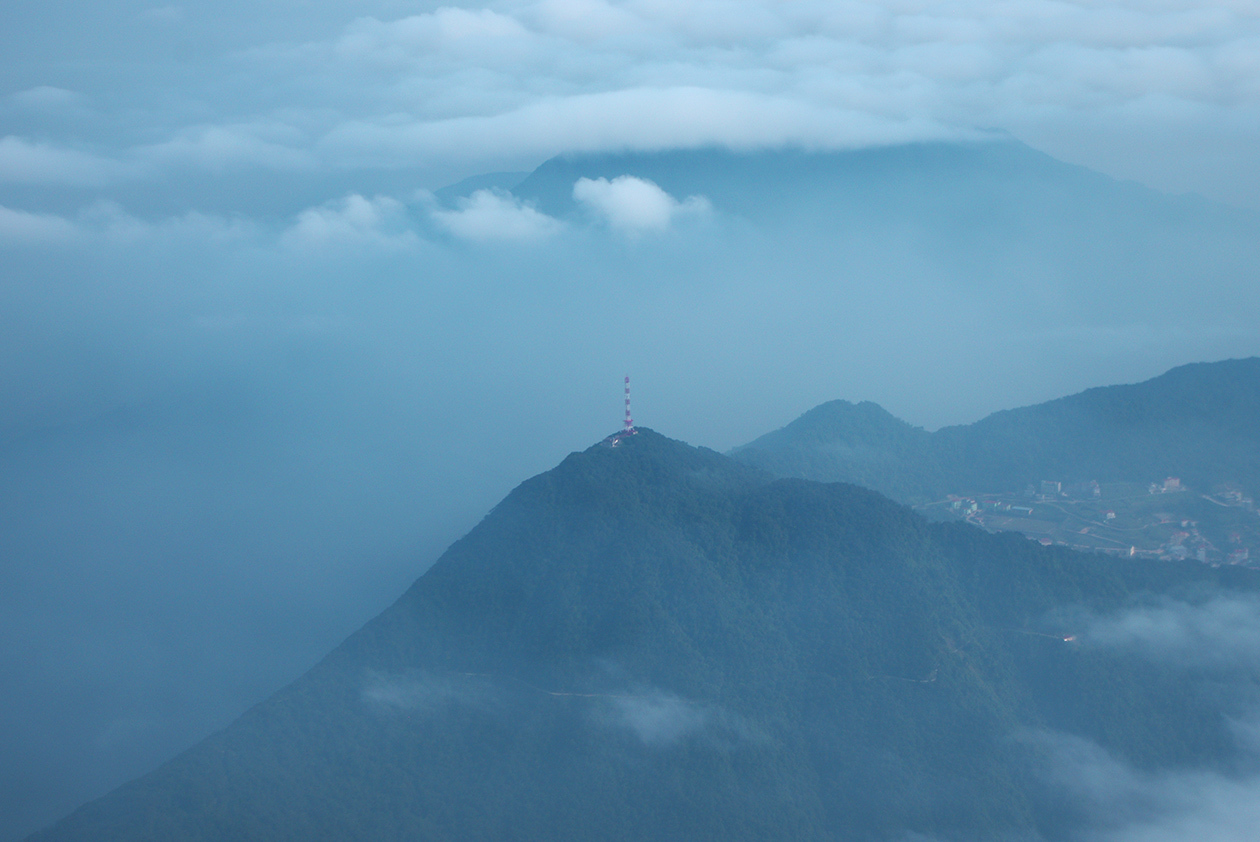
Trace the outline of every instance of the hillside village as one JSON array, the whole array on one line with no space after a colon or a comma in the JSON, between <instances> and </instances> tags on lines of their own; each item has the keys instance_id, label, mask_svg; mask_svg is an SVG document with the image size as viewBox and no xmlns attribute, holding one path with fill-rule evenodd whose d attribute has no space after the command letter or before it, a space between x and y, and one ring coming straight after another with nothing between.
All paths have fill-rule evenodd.
<instances>
[{"instance_id":1,"label":"hillside village","mask_svg":"<svg viewBox=\"0 0 1260 842\"><path fill-rule=\"evenodd\" d=\"M1213 566L1228 565L1260 568L1260 523L1260 515L1251 496L1239 487L1225 483L1208 490L1192 489L1175 476L1148 483L1100 483L1096 481L1067 485L1051 479L1028 485L1021 494L951 494L942 500L915 507L922 513L934 520L964 520L991 532L1018 532L1045 545L1059 545L1078 550L1159 560L1196 560Z\"/></svg>"}]
</instances>

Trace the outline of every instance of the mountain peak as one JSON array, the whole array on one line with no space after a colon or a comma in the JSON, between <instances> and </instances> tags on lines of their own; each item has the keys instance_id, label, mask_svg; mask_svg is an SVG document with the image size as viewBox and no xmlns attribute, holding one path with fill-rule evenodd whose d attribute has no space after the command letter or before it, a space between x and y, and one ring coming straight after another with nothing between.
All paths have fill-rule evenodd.
<instances>
[{"instance_id":1,"label":"mountain peak","mask_svg":"<svg viewBox=\"0 0 1260 842\"><path fill-rule=\"evenodd\" d=\"M1166 732L1170 712L1208 704L1163 673L1151 676L1101 652L1077 659L1055 633L1021 634L1065 601L1115 601L1141 582L1140 569L1119 561L1079 558L973 530L926 523L904 507L857 486L781 479L642 428L613 447L600 442L521 484L388 609L297 682L163 768L82 809L37 838L42 840L147 839L205 840L486 839L830 840L899 838L914 833L982 840L1034 835L1036 792L1006 739L1012 727L1069 729L1119 752L1152 751L1149 734ZM1195 710L1193 738L1157 741L1154 759L1203 759L1228 741L1227 721L1213 709ZM1216 575L1201 567L1160 567L1164 578Z\"/></svg>"}]
</instances>

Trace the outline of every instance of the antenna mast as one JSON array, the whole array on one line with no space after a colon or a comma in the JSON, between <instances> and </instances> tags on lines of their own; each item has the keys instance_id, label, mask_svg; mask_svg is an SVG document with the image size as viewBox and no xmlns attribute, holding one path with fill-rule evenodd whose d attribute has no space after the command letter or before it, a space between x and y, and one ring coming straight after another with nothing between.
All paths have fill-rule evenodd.
<instances>
[{"instance_id":1,"label":"antenna mast","mask_svg":"<svg viewBox=\"0 0 1260 842\"><path fill-rule=\"evenodd\" d=\"M635 431L631 414L630 401L630 379L628 375L625 378L625 415L623 435L635 434Z\"/></svg>"}]
</instances>

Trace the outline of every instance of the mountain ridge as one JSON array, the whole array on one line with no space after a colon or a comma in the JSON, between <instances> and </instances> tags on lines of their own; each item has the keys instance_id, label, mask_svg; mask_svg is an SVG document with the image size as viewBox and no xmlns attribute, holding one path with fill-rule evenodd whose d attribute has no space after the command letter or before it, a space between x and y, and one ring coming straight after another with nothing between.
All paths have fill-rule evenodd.
<instances>
[{"instance_id":1,"label":"mountain ridge","mask_svg":"<svg viewBox=\"0 0 1260 842\"><path fill-rule=\"evenodd\" d=\"M392 605L305 675L224 730L149 775L78 811L32 839L314 839L445 838L880 839L911 832L994 840L1013 832L1065 833L1010 733L1021 727L1066 729L1146 764L1224 762L1231 737L1215 706L1182 687L1183 679L1097 648L1072 648L1047 617L1055 606L1121 607L1132 594L1209 584L1258 589L1252 572L1095 559L957 525L930 523L867 488L770 477L760 470L642 429L611 447L599 442L517 487Z\"/></svg>"},{"instance_id":2,"label":"mountain ridge","mask_svg":"<svg viewBox=\"0 0 1260 842\"><path fill-rule=\"evenodd\" d=\"M947 427L928 433L882 411L865 410L866 426L855 422L856 405L841 401L822 404L785 426L731 451L732 456L777 474L826 481L855 481L904 501L935 499L947 493L1017 491L1041 480L1072 482L1126 480L1148 482L1176 475L1204 489L1225 481L1260 488L1260 357L1183 365L1141 383L1098 387L1037 405L996 412L972 424ZM883 465L883 475L874 475L871 464Z\"/></svg>"}]
</instances>

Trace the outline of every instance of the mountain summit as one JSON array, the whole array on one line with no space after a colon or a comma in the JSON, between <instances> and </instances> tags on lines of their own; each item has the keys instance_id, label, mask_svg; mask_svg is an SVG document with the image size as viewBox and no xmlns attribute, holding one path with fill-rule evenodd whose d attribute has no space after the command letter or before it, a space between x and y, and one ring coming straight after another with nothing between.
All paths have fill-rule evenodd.
<instances>
[{"instance_id":1,"label":"mountain summit","mask_svg":"<svg viewBox=\"0 0 1260 842\"><path fill-rule=\"evenodd\" d=\"M299 680L170 763L83 808L34 838L41 840L659 839L664 840L885 839L912 832L971 839L1066 832L1065 817L1053 809L1014 734L1030 728L1069 731L1148 765L1221 759L1231 738L1213 701L1188 691L1179 677L1098 647L1068 643L1048 612L1065 604L1105 610L1142 591L1218 583L1255 588L1250 572L1175 565L1153 567L1062 552L959 525L932 524L872 491L848 485L772 479L758 469L640 428L638 435L591 447L516 488L391 606Z\"/></svg>"},{"instance_id":2,"label":"mountain summit","mask_svg":"<svg viewBox=\"0 0 1260 842\"><path fill-rule=\"evenodd\" d=\"M1250 490L1260 489L1260 357L1183 365L1142 383L1100 387L1038 405L997 412L973 424L947 427L931 433L911 426L872 403L826 402L785 426L731 452L733 457L781 476L859 483L905 501L939 498L948 492L1013 492L1045 478L1075 483L1090 480L1144 482L1176 476L1204 490L1220 483L1237 483Z\"/></svg>"}]
</instances>

